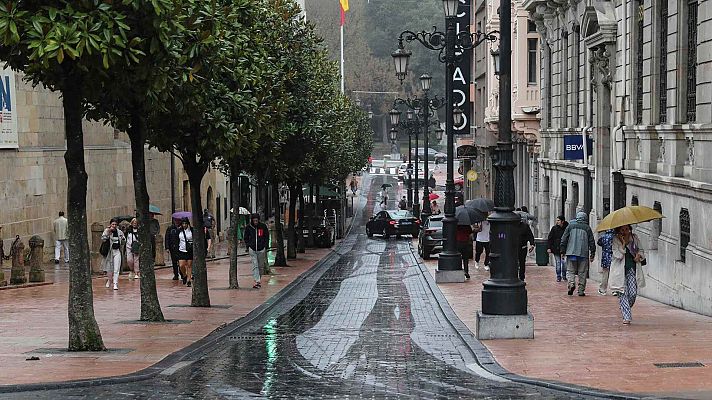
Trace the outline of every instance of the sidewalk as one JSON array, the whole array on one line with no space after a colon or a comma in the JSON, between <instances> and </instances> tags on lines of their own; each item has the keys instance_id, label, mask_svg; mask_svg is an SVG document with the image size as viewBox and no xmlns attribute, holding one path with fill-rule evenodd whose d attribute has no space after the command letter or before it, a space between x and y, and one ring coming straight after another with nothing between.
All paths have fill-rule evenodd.
<instances>
[{"instance_id":1,"label":"sidewalk","mask_svg":"<svg viewBox=\"0 0 712 400\"><path fill-rule=\"evenodd\" d=\"M128 281L126 273L121 276L118 292L105 288L103 279L93 279L94 307L105 345L111 351L95 353L70 353L66 351L68 331L67 318L68 283L61 279L47 286L0 291L0 363L2 370L0 385L51 382L114 376L131 373L148 367L174 352L204 337L220 326L244 316L275 294L329 253L332 249L312 249L299 256L299 260L289 260L290 267L274 268L275 275L263 278L263 287L259 290L252 290L251 267L248 258L239 257L239 290L227 290L229 259L207 263L212 308L188 308L191 300L191 290L172 280L171 268L156 270L157 287L164 317L174 323L154 324L137 322L140 312L140 296L139 281ZM32 356L40 357L37 361L25 360Z\"/></svg>"},{"instance_id":2,"label":"sidewalk","mask_svg":"<svg viewBox=\"0 0 712 400\"><path fill-rule=\"evenodd\" d=\"M633 309L633 324L624 327L618 304L618 298L610 295L601 296L597 293L598 283L589 279L585 297L567 296L565 282L557 283L553 267L542 267L527 264L527 287L529 308L534 317L535 336L534 340L490 340L482 341L502 367L513 373L531 378L555 381L613 391L664 396L704 399L712 399L712 318L674 308L639 296ZM475 332L475 314L481 307L482 282L489 277L489 272L470 266L471 280L462 284L439 284L440 288L457 315L471 331ZM657 367L662 363L702 363L703 367ZM433 275L438 264L436 259L425 262L428 269Z\"/></svg>"}]
</instances>

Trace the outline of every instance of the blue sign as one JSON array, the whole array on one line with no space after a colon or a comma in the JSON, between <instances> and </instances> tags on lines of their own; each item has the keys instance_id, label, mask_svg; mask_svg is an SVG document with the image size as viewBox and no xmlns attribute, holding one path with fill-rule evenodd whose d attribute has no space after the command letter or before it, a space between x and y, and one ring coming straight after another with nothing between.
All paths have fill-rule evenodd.
<instances>
[{"instance_id":1,"label":"blue sign","mask_svg":"<svg viewBox=\"0 0 712 400\"><path fill-rule=\"evenodd\" d=\"M577 134L575 135L564 135L564 160L583 160L584 156L582 135ZM587 154L590 155L593 153L593 142L592 138L587 136Z\"/></svg>"}]
</instances>

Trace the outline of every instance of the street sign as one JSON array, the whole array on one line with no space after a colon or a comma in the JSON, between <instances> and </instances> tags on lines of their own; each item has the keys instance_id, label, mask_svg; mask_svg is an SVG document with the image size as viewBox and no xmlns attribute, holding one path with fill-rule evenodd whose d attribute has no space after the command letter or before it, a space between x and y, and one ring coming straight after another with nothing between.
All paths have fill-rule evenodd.
<instances>
[{"instance_id":1,"label":"street sign","mask_svg":"<svg viewBox=\"0 0 712 400\"><path fill-rule=\"evenodd\" d=\"M466 175L467 180L471 182L473 182L477 180L478 179L478 175L476 171L474 170L469 170Z\"/></svg>"},{"instance_id":2,"label":"street sign","mask_svg":"<svg viewBox=\"0 0 712 400\"><path fill-rule=\"evenodd\" d=\"M452 80L452 97L453 105L460 108L463 112L463 120L461 124L457 126L453 126L454 135L471 135L470 127L473 116L473 104L470 95L470 90L472 71L473 49L463 51L461 50L457 52L460 57L455 61L455 68L453 76L447 78ZM458 13L454 21L456 34L470 34L471 24L471 12L473 0L458 0Z\"/></svg>"},{"instance_id":3,"label":"street sign","mask_svg":"<svg viewBox=\"0 0 712 400\"><path fill-rule=\"evenodd\" d=\"M477 158L477 150L475 146L473 145L461 145L457 147L456 154L456 158L461 159L473 159Z\"/></svg>"}]
</instances>

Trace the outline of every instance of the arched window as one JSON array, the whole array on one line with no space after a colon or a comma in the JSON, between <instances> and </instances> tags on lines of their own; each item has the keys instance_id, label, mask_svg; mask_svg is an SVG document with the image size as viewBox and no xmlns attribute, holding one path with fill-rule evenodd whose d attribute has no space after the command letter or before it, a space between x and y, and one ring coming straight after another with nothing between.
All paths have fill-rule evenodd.
<instances>
[{"instance_id":1,"label":"arched window","mask_svg":"<svg viewBox=\"0 0 712 400\"><path fill-rule=\"evenodd\" d=\"M690 217L689 212L686 208L682 208L680 212L679 218L680 230L680 260L684 263L686 260L686 250L690 240Z\"/></svg>"}]
</instances>

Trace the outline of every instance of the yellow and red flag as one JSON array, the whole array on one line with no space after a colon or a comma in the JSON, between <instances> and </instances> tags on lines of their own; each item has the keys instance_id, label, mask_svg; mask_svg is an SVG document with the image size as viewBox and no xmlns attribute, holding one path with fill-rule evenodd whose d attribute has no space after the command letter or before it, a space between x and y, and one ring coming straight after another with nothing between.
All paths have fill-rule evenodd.
<instances>
[{"instance_id":1,"label":"yellow and red flag","mask_svg":"<svg viewBox=\"0 0 712 400\"><path fill-rule=\"evenodd\" d=\"M348 0L339 0L340 4L340 25L344 27L345 19L345 14L349 9L349 5Z\"/></svg>"}]
</instances>

